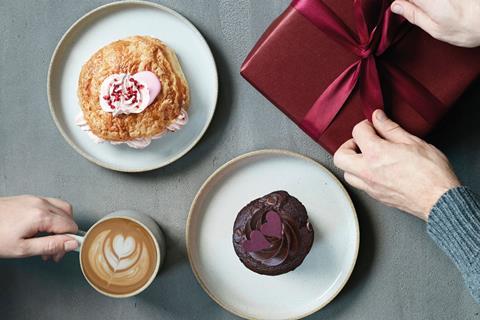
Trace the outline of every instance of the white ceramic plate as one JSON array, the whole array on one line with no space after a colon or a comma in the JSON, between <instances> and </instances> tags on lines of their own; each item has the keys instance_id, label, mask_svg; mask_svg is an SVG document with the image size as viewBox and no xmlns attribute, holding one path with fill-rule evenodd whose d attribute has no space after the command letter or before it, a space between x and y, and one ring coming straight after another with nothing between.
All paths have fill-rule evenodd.
<instances>
[{"instance_id":1,"label":"white ceramic plate","mask_svg":"<svg viewBox=\"0 0 480 320\"><path fill-rule=\"evenodd\" d=\"M118 171L134 172L152 170L166 165L178 159L190 150L200 139L206 130L213 116L218 94L218 79L215 63L211 52L205 40L196 28L185 18L176 12L163 6L147 2L135 1L122 1L101 6L82 17L68 30L60 41L52 57L48 77L48 94L51 113L59 130L70 145L78 152L86 158L101 166ZM177 53L191 90L191 103L189 111L190 121L183 129L175 133L171 133L160 139L152 142L150 146L142 150L135 150L124 145L96 144L73 123L80 110L76 92L79 74L82 66L94 52L113 41L134 35L148 35L162 40Z\"/></svg>"},{"instance_id":2,"label":"white ceramic plate","mask_svg":"<svg viewBox=\"0 0 480 320\"><path fill-rule=\"evenodd\" d=\"M356 261L359 244L359 229L355 210L347 193L338 180L325 168L313 160L292 152L277 150L261 150L241 156L229 162L217 170L202 186L192 204L188 219L186 232L188 255L193 271L204 290L222 307L239 316L251 319L296 319L304 317L320 309L332 300L340 291L348 280ZM295 270L279 276L265 276L257 274L244 267L234 252L232 241L232 231L235 218L240 209L252 200L278 190L284 190L296 197L305 205L315 233L314 245L302 264Z\"/></svg>"}]
</instances>

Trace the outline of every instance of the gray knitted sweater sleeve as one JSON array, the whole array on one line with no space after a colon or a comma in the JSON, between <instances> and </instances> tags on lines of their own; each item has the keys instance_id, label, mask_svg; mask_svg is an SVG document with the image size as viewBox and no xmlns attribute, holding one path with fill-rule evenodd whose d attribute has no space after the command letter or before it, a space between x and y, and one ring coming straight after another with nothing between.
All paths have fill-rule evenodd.
<instances>
[{"instance_id":1,"label":"gray knitted sweater sleeve","mask_svg":"<svg viewBox=\"0 0 480 320\"><path fill-rule=\"evenodd\" d=\"M447 191L439 200L432 209L429 216L427 226L427 232L437 244L452 260L462 274L466 284L475 300L480 304L480 198L467 187L461 186Z\"/></svg>"}]
</instances>

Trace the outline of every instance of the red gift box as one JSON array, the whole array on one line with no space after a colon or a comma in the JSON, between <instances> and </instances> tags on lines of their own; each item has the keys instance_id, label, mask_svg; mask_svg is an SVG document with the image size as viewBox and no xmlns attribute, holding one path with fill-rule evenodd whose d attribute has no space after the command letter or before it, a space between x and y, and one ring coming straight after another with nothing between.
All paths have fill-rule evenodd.
<instances>
[{"instance_id":1,"label":"red gift box","mask_svg":"<svg viewBox=\"0 0 480 320\"><path fill-rule=\"evenodd\" d=\"M358 122L370 117L374 109L384 106L387 113L404 128L418 136L424 136L434 127L471 83L477 78L480 72L480 50L455 47L436 40L420 29L411 25L389 10L390 1L374 0L296 0L271 24L248 55L241 68L242 76L330 153L334 153L342 143L351 138L352 129Z\"/></svg>"}]
</instances>

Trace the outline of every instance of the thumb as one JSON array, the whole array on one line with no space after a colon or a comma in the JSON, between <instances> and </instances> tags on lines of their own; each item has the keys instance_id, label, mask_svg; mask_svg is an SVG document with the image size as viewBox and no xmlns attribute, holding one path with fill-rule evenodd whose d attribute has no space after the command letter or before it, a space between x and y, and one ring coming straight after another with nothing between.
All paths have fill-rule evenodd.
<instances>
[{"instance_id":1,"label":"thumb","mask_svg":"<svg viewBox=\"0 0 480 320\"><path fill-rule=\"evenodd\" d=\"M387 117L384 111L378 108L374 113L372 119L374 127L378 134L387 140L396 143L410 143L414 140L412 135L406 131L396 123Z\"/></svg>"},{"instance_id":2,"label":"thumb","mask_svg":"<svg viewBox=\"0 0 480 320\"><path fill-rule=\"evenodd\" d=\"M406 19L411 23L421 28L428 33L432 35L435 30L436 26L435 22L427 15L427 13L410 1L406 0L397 0L392 3L391 7L391 11L402 16Z\"/></svg>"},{"instance_id":3,"label":"thumb","mask_svg":"<svg viewBox=\"0 0 480 320\"><path fill-rule=\"evenodd\" d=\"M62 254L71 251L75 250L78 246L78 242L70 237L65 235L49 235L51 236L46 236L28 239L24 240L25 242L25 249L24 254L25 256L46 255L51 255Z\"/></svg>"}]
</instances>

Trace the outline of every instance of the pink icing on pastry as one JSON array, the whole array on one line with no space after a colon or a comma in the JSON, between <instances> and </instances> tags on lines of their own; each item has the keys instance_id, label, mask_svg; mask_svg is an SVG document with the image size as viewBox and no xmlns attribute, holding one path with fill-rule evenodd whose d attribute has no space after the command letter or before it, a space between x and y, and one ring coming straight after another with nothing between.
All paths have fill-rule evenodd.
<instances>
[{"instance_id":1,"label":"pink icing on pastry","mask_svg":"<svg viewBox=\"0 0 480 320\"><path fill-rule=\"evenodd\" d=\"M159 93L161 88L161 84L159 80L155 74L149 71L142 71L133 75L133 78L138 81L141 82L145 83L148 89L150 98L148 102L149 106L154 100Z\"/></svg>"},{"instance_id":2,"label":"pink icing on pastry","mask_svg":"<svg viewBox=\"0 0 480 320\"><path fill-rule=\"evenodd\" d=\"M149 71L143 71L132 75L127 73L113 74L107 77L102 83L100 89L99 102L103 111L111 113L115 116L122 114L141 113L155 100L161 89L161 85L160 81L155 74Z\"/></svg>"}]
</instances>

